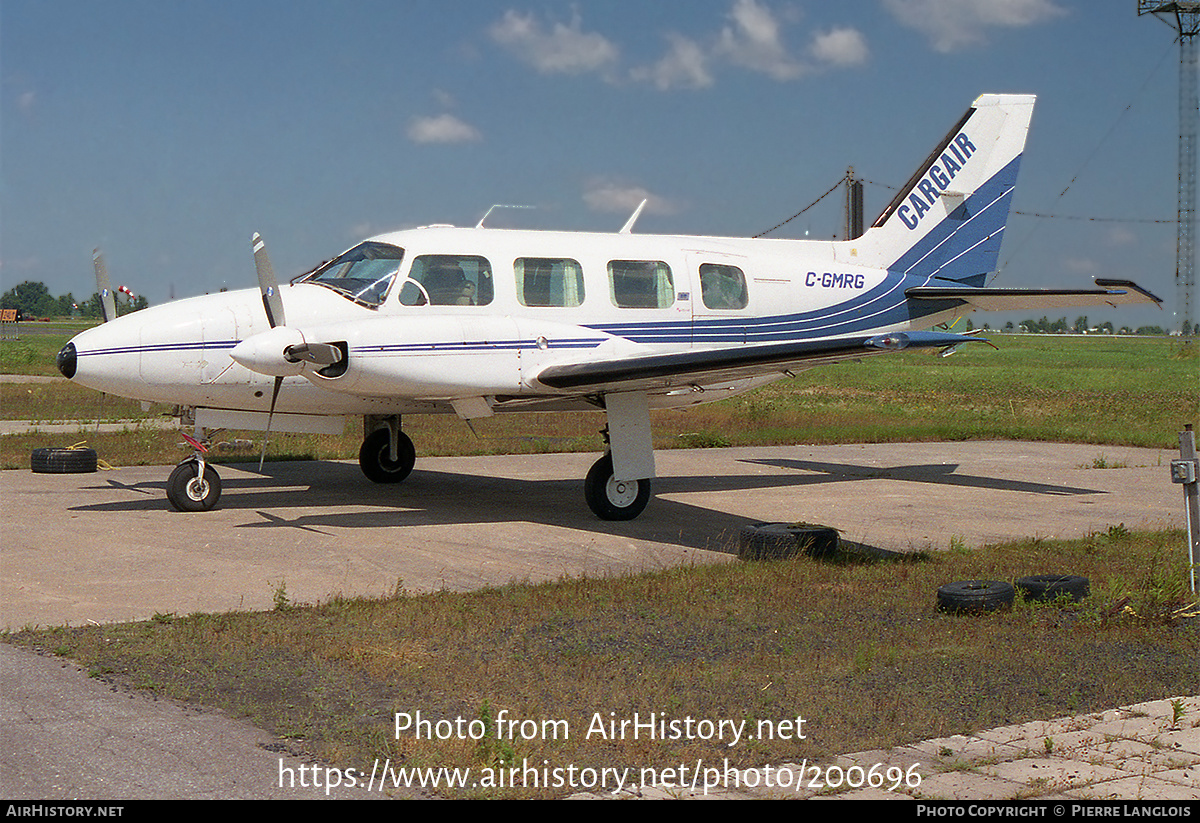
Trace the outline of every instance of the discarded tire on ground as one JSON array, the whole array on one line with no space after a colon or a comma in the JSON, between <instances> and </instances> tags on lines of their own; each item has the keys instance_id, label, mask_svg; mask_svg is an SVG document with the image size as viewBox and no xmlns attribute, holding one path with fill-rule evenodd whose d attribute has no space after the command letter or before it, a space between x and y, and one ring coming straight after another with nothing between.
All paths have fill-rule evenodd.
<instances>
[{"instance_id":1,"label":"discarded tire on ground","mask_svg":"<svg viewBox=\"0 0 1200 823\"><path fill-rule=\"evenodd\" d=\"M1015 599L1015 590L1012 584L1001 581L972 580L949 583L937 588L937 601L939 610L956 613L980 613L1010 609Z\"/></svg>"},{"instance_id":2,"label":"discarded tire on ground","mask_svg":"<svg viewBox=\"0 0 1200 823\"><path fill-rule=\"evenodd\" d=\"M1090 582L1086 576L1046 574L1023 577L1016 581L1016 589L1021 592L1024 598L1031 601L1051 601L1061 597L1069 598L1073 602L1078 602L1090 594Z\"/></svg>"},{"instance_id":3,"label":"discarded tire on ground","mask_svg":"<svg viewBox=\"0 0 1200 823\"><path fill-rule=\"evenodd\" d=\"M37 448L31 452L31 471L35 473L81 473L96 472L98 467L97 455L94 449L88 448Z\"/></svg>"},{"instance_id":4,"label":"discarded tire on ground","mask_svg":"<svg viewBox=\"0 0 1200 823\"><path fill-rule=\"evenodd\" d=\"M771 523L757 523L742 527L739 534L738 557L745 560L782 559L804 554L816 557L829 556L837 551L839 539L838 531L831 527L803 524Z\"/></svg>"}]
</instances>

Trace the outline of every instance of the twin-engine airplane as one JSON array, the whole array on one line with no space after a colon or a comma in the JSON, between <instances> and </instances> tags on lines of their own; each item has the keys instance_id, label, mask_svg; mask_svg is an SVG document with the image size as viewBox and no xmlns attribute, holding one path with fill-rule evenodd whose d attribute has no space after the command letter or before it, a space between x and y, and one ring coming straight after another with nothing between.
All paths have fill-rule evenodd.
<instances>
[{"instance_id":1,"label":"twin-engine airplane","mask_svg":"<svg viewBox=\"0 0 1200 823\"><path fill-rule=\"evenodd\" d=\"M610 520L634 519L647 506L654 469L649 410L689 406L726 398L814 366L909 348L952 349L977 337L926 330L977 308L984 311L1162 301L1128 281L1099 280L1089 289L1000 289L983 285L997 259L1034 103L1033 96L985 95L978 98L864 235L848 242L633 235L637 211L616 234L508 230L435 226L375 236L282 286L276 279L260 236L252 240L260 289L205 295L146 309L82 332L58 354L63 375L95 389L142 400L179 404L194 427L196 453L179 464L168 481L167 496L178 510L212 509L220 494L220 479L204 457L206 433L221 428L341 433L346 415L363 417L361 469L375 483L402 482L414 466L415 450L400 421L409 414L453 413L468 421L501 412L600 409L606 413L605 452L587 474L583 495L596 516Z\"/></svg>"}]
</instances>

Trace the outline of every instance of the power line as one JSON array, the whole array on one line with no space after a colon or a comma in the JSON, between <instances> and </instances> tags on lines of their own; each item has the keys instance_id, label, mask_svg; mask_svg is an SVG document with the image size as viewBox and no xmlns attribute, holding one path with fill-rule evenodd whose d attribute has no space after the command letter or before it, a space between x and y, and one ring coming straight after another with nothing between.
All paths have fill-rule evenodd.
<instances>
[{"instance_id":1,"label":"power line","mask_svg":"<svg viewBox=\"0 0 1200 823\"><path fill-rule=\"evenodd\" d=\"M1011 213L1016 216L1020 216L1047 219L1116 223L1153 224L1177 224L1179 219L1161 219L1128 217L1108 217L1077 215L1063 215L1038 212L1015 211ZM863 181L868 184L893 191L897 190L897 187L872 181Z\"/></svg>"},{"instance_id":2,"label":"power line","mask_svg":"<svg viewBox=\"0 0 1200 823\"><path fill-rule=\"evenodd\" d=\"M1076 221L1114 223L1155 224L1175 224L1180 222L1176 219L1127 218L1083 216L1062 215L1017 211L1013 211L1013 215L1046 219L1052 219Z\"/></svg>"},{"instance_id":3,"label":"power line","mask_svg":"<svg viewBox=\"0 0 1200 823\"><path fill-rule=\"evenodd\" d=\"M844 176L835 183L823 194L814 201L795 214L773 227L753 236L755 238L760 238L785 225L803 214L818 204L824 199L845 183L848 177Z\"/></svg>"}]
</instances>

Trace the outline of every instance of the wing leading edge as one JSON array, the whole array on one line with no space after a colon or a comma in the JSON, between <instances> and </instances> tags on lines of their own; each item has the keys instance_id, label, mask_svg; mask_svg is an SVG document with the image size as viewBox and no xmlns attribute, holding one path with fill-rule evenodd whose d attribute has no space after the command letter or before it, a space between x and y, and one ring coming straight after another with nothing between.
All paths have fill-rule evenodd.
<instances>
[{"instance_id":1,"label":"wing leading edge","mask_svg":"<svg viewBox=\"0 0 1200 823\"><path fill-rule=\"evenodd\" d=\"M793 368L800 369L908 348L952 348L967 342L986 342L983 338L949 333L913 331L878 335L834 338L731 348L697 350L550 366L538 374L537 381L553 389L584 393L596 391L644 391L693 385L786 372Z\"/></svg>"}]
</instances>

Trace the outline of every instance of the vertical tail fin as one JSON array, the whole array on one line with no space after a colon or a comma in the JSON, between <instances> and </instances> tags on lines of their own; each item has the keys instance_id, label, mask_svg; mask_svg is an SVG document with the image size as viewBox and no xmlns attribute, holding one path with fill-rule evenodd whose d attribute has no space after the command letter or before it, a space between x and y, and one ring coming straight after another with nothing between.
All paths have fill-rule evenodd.
<instances>
[{"instance_id":1,"label":"vertical tail fin","mask_svg":"<svg viewBox=\"0 0 1200 823\"><path fill-rule=\"evenodd\" d=\"M987 275L995 270L1035 99L1032 95L985 95L981 96L924 162L863 237L849 243L857 262L917 276L951 279L973 286L982 286Z\"/></svg>"}]
</instances>

